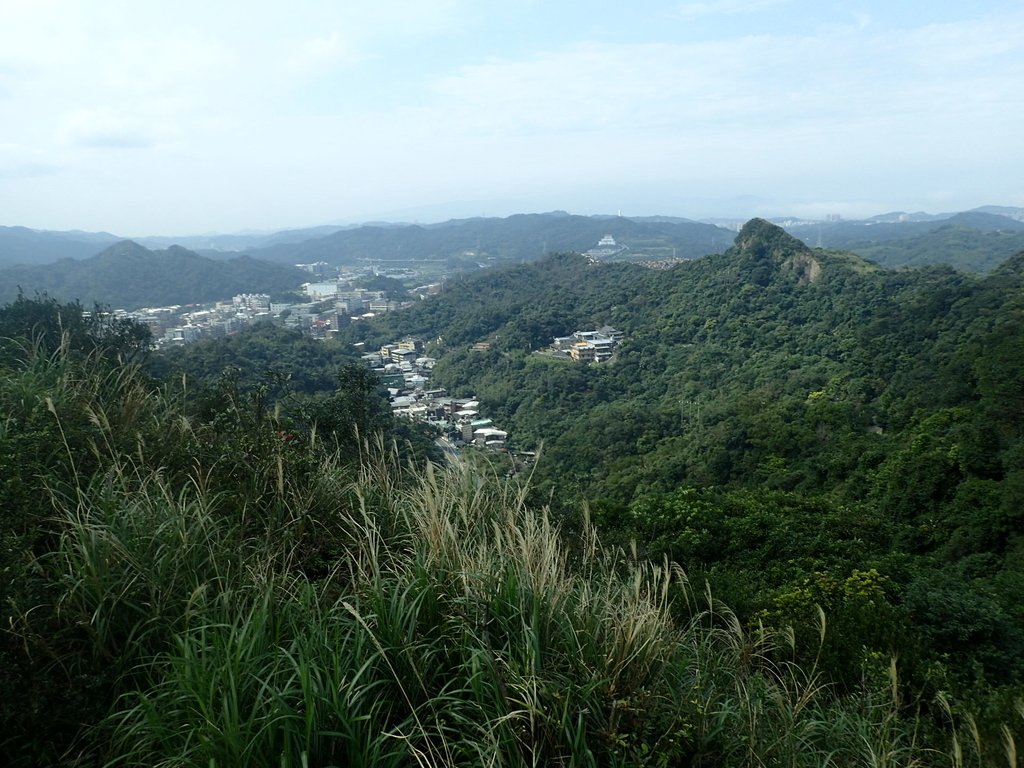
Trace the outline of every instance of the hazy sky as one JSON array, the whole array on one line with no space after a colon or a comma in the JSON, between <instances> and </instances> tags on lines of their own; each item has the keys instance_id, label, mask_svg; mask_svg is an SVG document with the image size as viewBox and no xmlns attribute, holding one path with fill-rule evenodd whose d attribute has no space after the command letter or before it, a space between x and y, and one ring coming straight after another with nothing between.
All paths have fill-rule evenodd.
<instances>
[{"instance_id":1,"label":"hazy sky","mask_svg":"<svg viewBox=\"0 0 1024 768\"><path fill-rule=\"evenodd\" d=\"M892 210L954 211L989 203L1024 206L1024 3L934 0L709 0L698 2L536 0L292 0L281 2L218 0L0 0L0 224L52 229L103 229L127 236L279 228L382 218L431 221L451 217L565 209L571 212L680 215L871 214Z\"/></svg>"}]
</instances>

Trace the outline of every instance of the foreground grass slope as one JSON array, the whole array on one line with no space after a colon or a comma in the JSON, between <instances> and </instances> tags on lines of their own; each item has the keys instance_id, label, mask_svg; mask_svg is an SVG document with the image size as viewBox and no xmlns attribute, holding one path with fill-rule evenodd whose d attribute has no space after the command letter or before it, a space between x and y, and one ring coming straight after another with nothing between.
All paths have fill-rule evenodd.
<instances>
[{"instance_id":1,"label":"foreground grass slope","mask_svg":"<svg viewBox=\"0 0 1024 768\"><path fill-rule=\"evenodd\" d=\"M898 702L898 684L882 659L858 695L841 701L809 670L789 664L784 639L748 634L725 608L692 591L681 573L602 551L591 531L577 547L565 547L544 512L527 509L520 490L457 471L426 470L404 477L393 456L378 450L365 457L354 479L328 462L308 495L285 490L290 513L265 534L248 537L197 489L174 492L158 479L123 471L61 511L66 527L56 559L69 587L63 606L97 627L96 648L111 658L135 657L126 687L96 733L104 763L132 765L761 765L906 764L930 756ZM295 526L316 525L302 511L317 500L332 508L338 558L329 577L315 581L302 574L294 553Z\"/></svg>"},{"instance_id":2,"label":"foreground grass slope","mask_svg":"<svg viewBox=\"0 0 1024 768\"><path fill-rule=\"evenodd\" d=\"M42 333L6 344L0 385L3 425L4 633L0 670L3 746L12 764L259 766L263 765L876 766L1008 764L1023 713L1006 712L1007 731L975 729L952 693L931 701L906 701L893 661L879 655L863 666L861 686L840 693L810 664L796 665L789 631L746 626L677 568L602 547L589 523L565 538L546 510L528 504L528 487L457 468L406 464L385 435L340 444L316 428L235 395L202 419L189 411L182 389L150 382L104 327L68 331L67 307L48 306L58 317L56 338Z\"/></svg>"}]
</instances>

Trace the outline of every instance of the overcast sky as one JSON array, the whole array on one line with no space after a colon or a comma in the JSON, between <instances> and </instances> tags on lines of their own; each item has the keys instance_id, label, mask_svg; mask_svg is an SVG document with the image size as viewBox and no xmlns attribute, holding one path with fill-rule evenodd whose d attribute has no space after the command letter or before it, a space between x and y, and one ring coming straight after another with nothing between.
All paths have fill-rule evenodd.
<instances>
[{"instance_id":1,"label":"overcast sky","mask_svg":"<svg viewBox=\"0 0 1024 768\"><path fill-rule=\"evenodd\" d=\"M702 2L531 0L244 0L0 0L0 224L52 229L106 230L127 236L269 229L386 218L425 221L561 209L583 214L710 216L873 214L891 210L952 211L988 204L1024 206L1024 3L956 0L706 0Z\"/></svg>"}]
</instances>

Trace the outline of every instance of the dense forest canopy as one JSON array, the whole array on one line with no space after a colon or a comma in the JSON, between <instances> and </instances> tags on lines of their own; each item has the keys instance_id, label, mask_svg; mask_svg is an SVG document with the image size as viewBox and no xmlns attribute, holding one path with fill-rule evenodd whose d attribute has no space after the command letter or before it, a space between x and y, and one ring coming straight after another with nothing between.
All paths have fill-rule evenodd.
<instances>
[{"instance_id":1,"label":"dense forest canopy","mask_svg":"<svg viewBox=\"0 0 1024 768\"><path fill-rule=\"evenodd\" d=\"M457 393L473 394L508 430L518 448L544 447L534 480L539 493L557 500L585 499L605 535L634 540L651 557L666 555L708 578L731 602L754 615L820 572L840 581L855 571L876 571L885 579L887 600L916 637L914 654L950 659L949 675L1010 686L1019 680L1024 649L1018 597L1023 576L1019 489L1024 380L1020 295L1024 255L1013 257L987 277L975 278L939 266L913 271L887 271L849 254L809 248L766 222L754 220L741 232L733 250L662 271L598 264L570 254L457 283L444 296L368 327L350 328L350 339L375 343L407 334L439 338L435 380ZM608 323L625 333L625 341L611 364L582 366L530 353L557 336ZM491 340L489 351L475 351L470 344Z\"/></svg>"},{"instance_id":2,"label":"dense forest canopy","mask_svg":"<svg viewBox=\"0 0 1024 768\"><path fill-rule=\"evenodd\" d=\"M91 763L484 764L498 754L503 764L858 765L884 752L902 764L983 765L1006 759L1024 727L1024 611L1024 252L982 277L940 267L892 271L845 252L810 248L770 223L754 219L727 252L658 271L563 254L450 282L443 294L320 342L269 325L154 357L143 334L72 305L21 298L2 310L2 535L11 559L0 583L9 627L0 652L5 743L25 766L76 754ZM352 352L408 336L420 337L437 360L432 383L475 398L508 430L513 447L542 450L528 485L461 467L444 468L427 432L394 420L378 381ZM625 336L611 361L589 365L537 353L555 337L608 324Z\"/></svg>"}]
</instances>

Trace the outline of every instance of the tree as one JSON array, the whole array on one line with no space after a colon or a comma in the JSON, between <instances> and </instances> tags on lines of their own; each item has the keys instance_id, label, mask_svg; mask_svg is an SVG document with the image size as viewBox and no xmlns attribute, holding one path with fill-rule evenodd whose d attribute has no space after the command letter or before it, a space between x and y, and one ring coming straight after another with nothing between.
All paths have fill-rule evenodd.
<instances>
[{"instance_id":1,"label":"tree","mask_svg":"<svg viewBox=\"0 0 1024 768\"><path fill-rule=\"evenodd\" d=\"M147 353L152 340L148 327L128 318L114 316L107 308L97 304L89 313L77 302L62 303L43 294L31 299L20 293L14 301L0 309L0 348L6 356L19 346L28 343L47 353L63 348L74 353L91 353L99 351L112 359L137 361Z\"/></svg>"},{"instance_id":2,"label":"tree","mask_svg":"<svg viewBox=\"0 0 1024 768\"><path fill-rule=\"evenodd\" d=\"M334 393L323 399L311 400L306 407L305 418L322 435L331 436L339 447L352 447L357 445L357 440L367 438L379 432L390 434L394 421L387 398L376 374L364 364L353 363L341 366L336 377L337 387Z\"/></svg>"}]
</instances>

